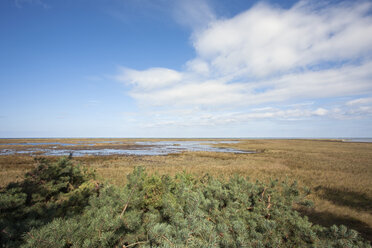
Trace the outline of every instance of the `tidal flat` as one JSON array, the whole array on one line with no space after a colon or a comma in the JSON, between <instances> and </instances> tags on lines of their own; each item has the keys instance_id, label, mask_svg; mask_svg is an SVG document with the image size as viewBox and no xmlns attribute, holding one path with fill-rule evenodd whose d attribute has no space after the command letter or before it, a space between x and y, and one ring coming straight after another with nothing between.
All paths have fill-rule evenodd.
<instances>
[{"instance_id":1,"label":"tidal flat","mask_svg":"<svg viewBox=\"0 0 372 248\"><path fill-rule=\"evenodd\" d=\"M101 156L89 155L72 157L84 166L94 169L102 181L106 181L123 186L126 182L126 175L133 171L135 166L143 166L149 174L153 173L174 175L179 172L186 172L201 177L207 173L216 177L226 179L236 174L248 177L253 181L267 181L275 179L292 181L296 180L300 186L307 186L312 190L311 198L316 206L311 209L296 208L303 214L307 215L312 222L328 226L335 224L343 224L360 232L366 238L372 241L372 143L358 142L343 142L339 140L276 139L0 139L0 149L22 151L35 148L56 150L61 149L81 150L104 149L139 149L144 146L153 147L154 143L147 142L168 142L175 143L182 141L202 142L212 147L223 148L229 151L247 151L247 153L194 150L182 150L176 153L148 155L133 155L121 154ZM5 154L0 156L0 183L2 188L9 183L22 179L25 172L36 167L37 163L34 158L40 156L46 156L41 152ZM47 156L53 160L57 160L59 156ZM31 146L26 143L39 143Z\"/></svg>"}]
</instances>

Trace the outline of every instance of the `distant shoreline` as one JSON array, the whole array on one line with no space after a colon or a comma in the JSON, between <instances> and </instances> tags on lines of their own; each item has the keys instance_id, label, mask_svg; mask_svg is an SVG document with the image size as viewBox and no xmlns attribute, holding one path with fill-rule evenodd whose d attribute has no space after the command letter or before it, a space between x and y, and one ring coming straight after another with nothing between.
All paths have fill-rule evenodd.
<instances>
[{"instance_id":1,"label":"distant shoreline","mask_svg":"<svg viewBox=\"0 0 372 248\"><path fill-rule=\"evenodd\" d=\"M296 139L303 140L338 140L342 141L359 140L363 140L360 142L367 142L365 140L372 140L372 137L0 137L0 139L243 139L248 139L253 140L257 139L272 140L298 140Z\"/></svg>"}]
</instances>

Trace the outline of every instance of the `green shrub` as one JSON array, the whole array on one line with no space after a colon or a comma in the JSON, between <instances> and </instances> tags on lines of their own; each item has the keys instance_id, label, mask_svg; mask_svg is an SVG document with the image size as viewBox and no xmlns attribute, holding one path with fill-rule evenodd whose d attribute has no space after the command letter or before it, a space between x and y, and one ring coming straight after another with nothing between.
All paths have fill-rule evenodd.
<instances>
[{"instance_id":1,"label":"green shrub","mask_svg":"<svg viewBox=\"0 0 372 248\"><path fill-rule=\"evenodd\" d=\"M3 247L19 247L22 241L22 236L26 234L31 228L38 228L58 217L66 219L82 212L84 208L88 203L89 197L97 192L99 188L99 184L94 179L94 174L82 170L79 165L74 165L69 158L63 158L52 165L47 159L38 159L39 163L38 167L25 175L25 179L20 182L10 184L5 188L0 190L0 241Z\"/></svg>"},{"instance_id":2,"label":"green shrub","mask_svg":"<svg viewBox=\"0 0 372 248\"><path fill-rule=\"evenodd\" d=\"M30 231L24 234L24 247L187 247L371 247L368 243L362 239L358 233L343 226L327 228L312 224L292 209L294 203L309 204L297 188L296 184L280 183L273 181L267 185L257 181L253 183L248 180L238 176L232 178L228 181L217 180L207 175L200 180L186 174L179 174L174 177L153 175L149 177L142 168L137 168L128 177L128 183L123 189L109 185L102 187L98 194L91 194L88 203L81 213L70 216L60 216L47 224L36 226ZM13 190L12 194L18 199L6 204L16 206L24 204L27 198L22 191Z\"/></svg>"}]
</instances>

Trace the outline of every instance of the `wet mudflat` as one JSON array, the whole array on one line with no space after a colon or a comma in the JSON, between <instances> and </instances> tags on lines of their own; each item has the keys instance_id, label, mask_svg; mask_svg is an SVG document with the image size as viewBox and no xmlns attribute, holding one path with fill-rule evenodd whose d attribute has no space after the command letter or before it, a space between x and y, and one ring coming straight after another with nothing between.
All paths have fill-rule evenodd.
<instances>
[{"instance_id":1,"label":"wet mudflat","mask_svg":"<svg viewBox=\"0 0 372 248\"><path fill-rule=\"evenodd\" d=\"M71 154L76 157L91 155L97 156L118 155L137 155L141 156L146 155L165 155L189 151L219 152L232 153L253 153L256 151L248 150L241 150L225 147L221 147L225 144L232 144L240 142L227 140L219 141L207 140L203 141L199 140L194 141L190 140L144 141L119 141L111 140L91 141L87 140L81 141L75 140L72 142L22 142L0 143L0 155L28 154L33 155L58 156L65 156Z\"/></svg>"}]
</instances>

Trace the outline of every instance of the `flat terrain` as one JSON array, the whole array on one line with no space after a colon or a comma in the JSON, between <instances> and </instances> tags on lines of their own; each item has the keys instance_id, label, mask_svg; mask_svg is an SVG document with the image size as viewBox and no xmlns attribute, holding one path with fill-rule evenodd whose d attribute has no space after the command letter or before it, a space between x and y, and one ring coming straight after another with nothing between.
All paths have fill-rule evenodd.
<instances>
[{"instance_id":1,"label":"flat terrain","mask_svg":"<svg viewBox=\"0 0 372 248\"><path fill-rule=\"evenodd\" d=\"M206 173L219 177L227 178L237 173L244 176L248 176L251 180L259 180L266 181L272 179L287 180L291 181L297 180L301 186L307 186L311 188L312 192L311 196L315 204L314 208L306 211L299 209L303 214L307 214L312 221L323 225L342 224L360 231L367 239L372 240L372 143L349 143L333 140L254 140L251 139L232 144L217 144L217 146L230 147L242 150L257 150L256 154L244 154L205 152L187 152L162 156L90 156L75 158L84 165L95 169L102 180L106 180L119 185L125 184L127 174L132 171L135 166L145 166L148 173L173 174L183 171L197 175L202 176ZM0 157L0 186L4 186L10 182L20 179L26 171L37 165L33 157L28 155L5 155ZM1 139L0 143L51 142L77 143L83 139L13 140ZM136 140L128 139L89 139L88 142L106 141L111 140L125 142L124 146L128 146ZM98 143L96 144L106 148L121 146L114 143ZM5 145L1 145L2 150Z\"/></svg>"}]
</instances>

